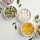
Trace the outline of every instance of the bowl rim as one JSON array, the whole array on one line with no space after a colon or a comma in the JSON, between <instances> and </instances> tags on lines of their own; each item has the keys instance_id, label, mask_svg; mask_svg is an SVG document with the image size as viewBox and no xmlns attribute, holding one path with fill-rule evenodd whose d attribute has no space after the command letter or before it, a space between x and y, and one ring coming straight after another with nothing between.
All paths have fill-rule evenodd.
<instances>
[{"instance_id":1,"label":"bowl rim","mask_svg":"<svg viewBox=\"0 0 40 40\"><path fill-rule=\"evenodd\" d=\"M36 27L35 32L36 36L39 37L40 37L37 33L38 33L37 30L38 27Z\"/></svg>"},{"instance_id":2,"label":"bowl rim","mask_svg":"<svg viewBox=\"0 0 40 40\"><path fill-rule=\"evenodd\" d=\"M23 8L19 10L18 9L17 16L18 20L22 23L27 22L31 17L31 11L29 9ZM21 21L18 16L20 15L18 13L23 10L27 10L28 11L30 15L29 18L28 17L25 21Z\"/></svg>"},{"instance_id":3,"label":"bowl rim","mask_svg":"<svg viewBox=\"0 0 40 40\"><path fill-rule=\"evenodd\" d=\"M3 13L2 13L6 19L11 19L9 18L13 19L10 17L11 18L6 17L4 12L7 7L11 7L10 6L6 6L4 9L3 11L2 9ZM17 10L13 5L12 7L13 7L16 9L16 13L18 11ZM17 13L16 14L16 16L14 18L17 16Z\"/></svg>"},{"instance_id":4,"label":"bowl rim","mask_svg":"<svg viewBox=\"0 0 40 40\"><path fill-rule=\"evenodd\" d=\"M15 1L13 0L13 2L8 5L3 2L3 0L0 1L6 6L10 6L10 4L11 4Z\"/></svg>"},{"instance_id":5,"label":"bowl rim","mask_svg":"<svg viewBox=\"0 0 40 40\"><path fill-rule=\"evenodd\" d=\"M34 31L31 35L27 35L22 32L22 28L25 23L31 23L33 25L34 29L35 32L35 28L34 25L30 22L24 22L21 26L21 32L23 36L29 37L34 35Z\"/></svg>"}]
</instances>

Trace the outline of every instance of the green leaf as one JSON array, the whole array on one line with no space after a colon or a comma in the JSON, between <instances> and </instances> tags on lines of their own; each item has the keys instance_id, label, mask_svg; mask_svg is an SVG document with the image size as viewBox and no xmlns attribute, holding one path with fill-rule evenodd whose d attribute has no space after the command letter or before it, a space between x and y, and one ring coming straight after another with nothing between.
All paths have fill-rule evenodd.
<instances>
[{"instance_id":1,"label":"green leaf","mask_svg":"<svg viewBox=\"0 0 40 40\"><path fill-rule=\"evenodd\" d=\"M1 6L0 9L1 10L2 10Z\"/></svg>"},{"instance_id":2,"label":"green leaf","mask_svg":"<svg viewBox=\"0 0 40 40\"><path fill-rule=\"evenodd\" d=\"M40 22L36 21L34 22L38 23Z\"/></svg>"},{"instance_id":3,"label":"green leaf","mask_svg":"<svg viewBox=\"0 0 40 40\"><path fill-rule=\"evenodd\" d=\"M36 15L35 18L35 20L39 18L39 15Z\"/></svg>"},{"instance_id":4,"label":"green leaf","mask_svg":"<svg viewBox=\"0 0 40 40\"><path fill-rule=\"evenodd\" d=\"M17 29L17 26L15 24L15 29Z\"/></svg>"},{"instance_id":5,"label":"green leaf","mask_svg":"<svg viewBox=\"0 0 40 40\"><path fill-rule=\"evenodd\" d=\"M17 0L17 4L19 4L19 0Z\"/></svg>"},{"instance_id":6,"label":"green leaf","mask_svg":"<svg viewBox=\"0 0 40 40\"><path fill-rule=\"evenodd\" d=\"M15 23L15 22L11 24L13 25L17 23Z\"/></svg>"},{"instance_id":7,"label":"green leaf","mask_svg":"<svg viewBox=\"0 0 40 40\"><path fill-rule=\"evenodd\" d=\"M28 39L31 40L32 40L32 38Z\"/></svg>"},{"instance_id":8,"label":"green leaf","mask_svg":"<svg viewBox=\"0 0 40 40\"><path fill-rule=\"evenodd\" d=\"M39 15L36 15L34 20L37 24L38 23L40 22Z\"/></svg>"},{"instance_id":9,"label":"green leaf","mask_svg":"<svg viewBox=\"0 0 40 40\"><path fill-rule=\"evenodd\" d=\"M22 4L19 4L19 8L21 5Z\"/></svg>"},{"instance_id":10,"label":"green leaf","mask_svg":"<svg viewBox=\"0 0 40 40\"><path fill-rule=\"evenodd\" d=\"M40 21L40 19L33 20L37 23L39 23Z\"/></svg>"},{"instance_id":11,"label":"green leaf","mask_svg":"<svg viewBox=\"0 0 40 40\"><path fill-rule=\"evenodd\" d=\"M2 9L0 6L0 14Z\"/></svg>"}]
</instances>

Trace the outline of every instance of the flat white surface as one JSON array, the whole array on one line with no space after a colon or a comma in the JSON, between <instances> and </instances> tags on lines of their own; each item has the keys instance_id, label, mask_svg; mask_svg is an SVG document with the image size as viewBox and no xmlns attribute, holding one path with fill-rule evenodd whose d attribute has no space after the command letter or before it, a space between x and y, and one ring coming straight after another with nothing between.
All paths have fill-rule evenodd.
<instances>
[{"instance_id":1,"label":"flat white surface","mask_svg":"<svg viewBox=\"0 0 40 40\"><path fill-rule=\"evenodd\" d=\"M5 19L1 13L0 14L0 40L28 40L30 38L28 37L24 37L20 32L21 23L19 22L17 18L12 19L8 20ZM21 8L25 8L30 10L31 12L31 19L28 21L32 22L35 26L39 25L33 21L34 16L38 14L40 17L40 0L20 0L21 5L22 3L21 7L18 7L17 3L16 5L16 0L15 0L13 4L11 5L17 8L17 10L20 10ZM17 28L17 30L15 30L14 26L11 24L14 22L16 22ZM5 6L4 5L0 3L0 7L5 8ZM35 40L40 40L40 38L35 38ZM40 23L39 22L39 24L40 24Z\"/></svg>"}]
</instances>

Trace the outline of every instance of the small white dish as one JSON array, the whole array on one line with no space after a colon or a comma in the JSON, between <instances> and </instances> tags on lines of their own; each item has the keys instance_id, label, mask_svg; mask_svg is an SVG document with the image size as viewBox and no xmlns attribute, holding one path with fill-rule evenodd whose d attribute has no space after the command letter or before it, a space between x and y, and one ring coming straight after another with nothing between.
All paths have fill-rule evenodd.
<instances>
[{"instance_id":1,"label":"small white dish","mask_svg":"<svg viewBox=\"0 0 40 40\"><path fill-rule=\"evenodd\" d=\"M5 10L2 10L2 12L3 16L7 19L12 19L12 17L9 18L5 16L5 11L7 7L11 7L10 6L8 6L3 9ZM16 12L15 10L16 13L14 18L13 16L14 19L17 15L17 10L13 5L12 7L15 8Z\"/></svg>"},{"instance_id":2,"label":"small white dish","mask_svg":"<svg viewBox=\"0 0 40 40\"><path fill-rule=\"evenodd\" d=\"M18 12L18 20L21 22L26 22L30 19L31 15L31 13L29 9L22 8L24 9L20 9Z\"/></svg>"}]
</instances>

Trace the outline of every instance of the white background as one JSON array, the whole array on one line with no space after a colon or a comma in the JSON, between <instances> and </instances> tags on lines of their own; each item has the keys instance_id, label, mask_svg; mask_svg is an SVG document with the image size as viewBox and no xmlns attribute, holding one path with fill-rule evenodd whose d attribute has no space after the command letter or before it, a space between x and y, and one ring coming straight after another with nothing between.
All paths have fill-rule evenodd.
<instances>
[{"instance_id":1,"label":"white background","mask_svg":"<svg viewBox=\"0 0 40 40\"><path fill-rule=\"evenodd\" d=\"M0 12L0 40L28 40L30 38L28 37L24 37L20 32L21 23L19 22L17 18L9 19L11 20L6 20ZM17 2L16 4L16 0L14 0L14 3L12 4L10 4L18 9L16 10L19 10L23 8L29 9L31 12L31 19L28 21L32 22L35 26L39 25L33 21L34 16L38 14L40 17L40 0L20 0L21 6L22 7L18 7ZM11 24L14 22L16 22L17 28L17 30L15 30L14 26ZM0 7L5 8L5 6L4 5L0 3ZM35 38L35 40L40 40L40 38ZM40 24L40 23L39 22L39 24Z\"/></svg>"}]
</instances>

